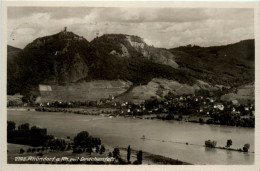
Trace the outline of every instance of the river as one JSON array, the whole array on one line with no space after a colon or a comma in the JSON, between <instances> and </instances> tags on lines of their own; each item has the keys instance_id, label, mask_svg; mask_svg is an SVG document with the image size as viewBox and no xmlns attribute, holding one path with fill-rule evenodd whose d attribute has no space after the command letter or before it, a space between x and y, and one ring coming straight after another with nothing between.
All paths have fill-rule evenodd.
<instances>
[{"instance_id":1,"label":"river","mask_svg":"<svg viewBox=\"0 0 260 171\"><path fill-rule=\"evenodd\" d=\"M23 123L28 123L32 126L35 125L40 127L47 128L49 134L59 137L65 138L69 135L72 139L78 132L87 130L91 135L101 137L102 143L114 146L122 147L126 147L129 145L136 150L141 150L155 154L161 155L172 158L195 164L221 164L225 165L242 164L254 164L254 153L247 153L207 148L203 147L205 140L211 139L217 141L217 146L225 146L227 139L232 139L233 143L232 148L242 148L245 143L249 143L250 147L249 151L254 152L254 128L248 128L227 126L200 124L184 122L174 121L150 120L118 117L112 118L98 116L80 115L68 113L41 112L31 111L14 111L8 110L7 115L8 120L16 122L16 126ZM139 139L144 135L147 139ZM190 145L185 145L187 141Z\"/></svg>"}]
</instances>

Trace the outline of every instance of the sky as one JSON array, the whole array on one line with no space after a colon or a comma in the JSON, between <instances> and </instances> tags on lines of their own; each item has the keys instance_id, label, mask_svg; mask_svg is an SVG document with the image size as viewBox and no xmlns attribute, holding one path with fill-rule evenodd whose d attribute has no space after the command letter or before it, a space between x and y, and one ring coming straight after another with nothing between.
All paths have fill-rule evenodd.
<instances>
[{"instance_id":1,"label":"sky","mask_svg":"<svg viewBox=\"0 0 260 171\"><path fill-rule=\"evenodd\" d=\"M104 34L121 34L136 35L142 37L147 44L157 47L170 48L187 45L189 44L203 46L212 46L223 45L237 42L242 40L254 38L254 13L253 9L247 8L133 8L111 7L102 8L100 7L8 7L7 18L8 37L7 44L17 47L22 48L37 38L58 33L66 26L68 31L71 31L80 36L84 37L89 41L96 37L96 32L100 36Z\"/></svg>"}]
</instances>

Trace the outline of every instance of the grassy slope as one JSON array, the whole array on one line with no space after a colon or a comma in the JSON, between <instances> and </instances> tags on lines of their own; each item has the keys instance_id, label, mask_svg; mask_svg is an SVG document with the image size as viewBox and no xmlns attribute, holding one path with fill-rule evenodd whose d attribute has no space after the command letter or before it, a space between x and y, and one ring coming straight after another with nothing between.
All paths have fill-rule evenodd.
<instances>
[{"instance_id":1,"label":"grassy slope","mask_svg":"<svg viewBox=\"0 0 260 171\"><path fill-rule=\"evenodd\" d=\"M249 85L244 85L239 87L235 90L232 90L234 91L227 94L221 96L221 99L224 100L228 101L237 100L242 104L248 104L248 100L253 101L255 100L255 85L253 84L247 84Z\"/></svg>"},{"instance_id":2,"label":"grassy slope","mask_svg":"<svg viewBox=\"0 0 260 171\"><path fill-rule=\"evenodd\" d=\"M254 67L255 69L254 60L254 40L246 40L237 43L225 46L207 47L204 48L196 46L190 47L189 46L176 48L170 50L176 57L176 62L180 65L182 70L190 74L190 75L214 84L220 84L233 86L237 86L249 83L254 81Z\"/></svg>"}]
</instances>

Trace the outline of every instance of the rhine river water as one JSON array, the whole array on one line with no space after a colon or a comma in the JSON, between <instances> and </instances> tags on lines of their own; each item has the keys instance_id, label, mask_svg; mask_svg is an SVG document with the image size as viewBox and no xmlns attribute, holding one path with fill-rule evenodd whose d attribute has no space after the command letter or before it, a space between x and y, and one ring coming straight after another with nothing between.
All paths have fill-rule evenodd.
<instances>
[{"instance_id":1,"label":"rhine river water","mask_svg":"<svg viewBox=\"0 0 260 171\"><path fill-rule=\"evenodd\" d=\"M124 147L126 148L129 144L134 150L141 150L152 153L165 156L195 164L226 164L230 165L237 164L254 164L254 150L254 128L248 128L227 126L200 124L175 121L151 120L119 117L110 118L99 116L80 115L68 113L40 112L30 111L12 111L8 110L7 115L7 120L16 122L16 126L23 123L28 123L32 126L35 125L43 128L47 128L48 133L58 137L66 138L68 135L72 138L81 131L87 131L92 135L101 138L102 143L113 146ZM217 141L217 146L225 146L227 140L232 139L233 143L232 148L242 148L245 143L250 143L250 153L248 153L207 148L203 147L205 140L210 140L208 139ZM146 139L141 139L144 135ZM190 145L185 145L187 141Z\"/></svg>"}]
</instances>

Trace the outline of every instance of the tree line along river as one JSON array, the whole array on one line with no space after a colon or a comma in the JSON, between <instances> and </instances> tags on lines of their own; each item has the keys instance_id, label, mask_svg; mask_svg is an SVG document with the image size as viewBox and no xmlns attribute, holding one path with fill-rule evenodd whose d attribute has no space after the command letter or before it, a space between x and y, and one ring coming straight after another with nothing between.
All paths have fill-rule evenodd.
<instances>
[{"instance_id":1,"label":"tree line along river","mask_svg":"<svg viewBox=\"0 0 260 171\"><path fill-rule=\"evenodd\" d=\"M47 112L27 111L21 111L7 110L7 120L16 122L17 125L24 123L28 123L32 126L34 125L49 129L47 133L59 137L66 138L67 136L74 137L78 132L86 130L92 135L102 138L102 143L107 144L112 146L125 147L129 145L136 150L141 150L152 153L195 164L254 164L254 139L255 129L253 128L236 127L219 125L202 125L193 123L174 121L150 120L118 117L112 118L99 116L79 115L68 113ZM206 148L203 146L205 141L210 139L217 141L217 146L225 146L228 139L231 139L233 143L232 148L242 148L247 142L251 145L248 153L218 149ZM141 139L144 135L146 139Z\"/></svg>"}]
</instances>

